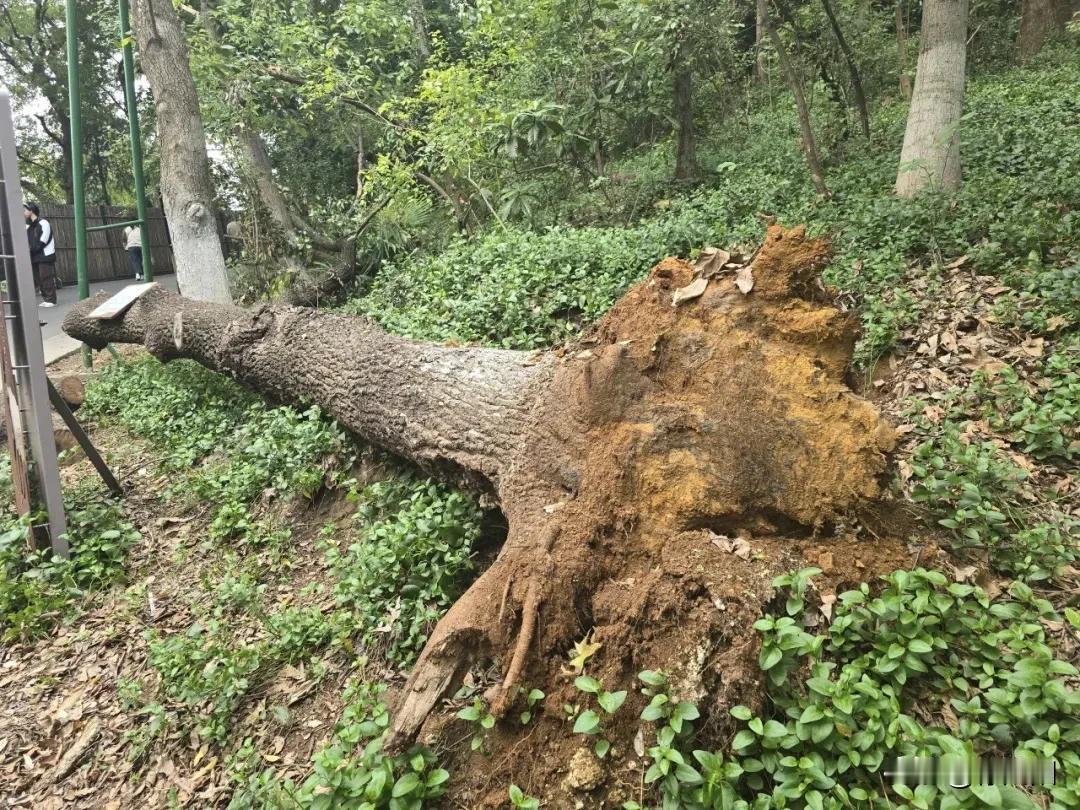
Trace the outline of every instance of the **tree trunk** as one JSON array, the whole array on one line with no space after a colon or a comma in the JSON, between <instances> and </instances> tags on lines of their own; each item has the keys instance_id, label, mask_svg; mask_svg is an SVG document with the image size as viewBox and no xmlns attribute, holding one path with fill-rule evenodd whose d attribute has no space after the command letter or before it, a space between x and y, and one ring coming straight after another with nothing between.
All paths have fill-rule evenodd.
<instances>
[{"instance_id":1,"label":"tree trunk","mask_svg":"<svg viewBox=\"0 0 1080 810\"><path fill-rule=\"evenodd\" d=\"M195 87L189 67L187 48L180 22L171 0L135 0L132 9L132 26L138 43L142 68L155 99L157 125L160 144L160 183L163 202L172 240L179 288L190 298L221 303L231 303L230 287L214 215L214 191L206 151L206 140Z\"/></svg>"},{"instance_id":2,"label":"tree trunk","mask_svg":"<svg viewBox=\"0 0 1080 810\"><path fill-rule=\"evenodd\" d=\"M823 196L829 197L830 193L825 183L823 170L814 136L808 107L803 90L801 80L766 9L765 25L772 44L777 53L779 63L795 99L800 126L802 146L816 191Z\"/></svg>"},{"instance_id":3,"label":"tree trunk","mask_svg":"<svg viewBox=\"0 0 1080 810\"><path fill-rule=\"evenodd\" d=\"M244 125L236 127L236 139L248 170L254 180L260 200L270 213L271 217L290 243L295 243L297 235L291 212L274 179L272 167L261 135Z\"/></svg>"},{"instance_id":4,"label":"tree trunk","mask_svg":"<svg viewBox=\"0 0 1080 810\"><path fill-rule=\"evenodd\" d=\"M860 74L852 52L834 14L829 0L822 0L823 6L846 63L852 85L853 101L860 119L863 135L866 140L870 140L870 133L868 109Z\"/></svg>"},{"instance_id":5,"label":"tree trunk","mask_svg":"<svg viewBox=\"0 0 1080 810\"><path fill-rule=\"evenodd\" d=\"M506 516L509 534L497 558L436 626L400 697L388 746L395 751L411 741L442 696L453 690L473 663L501 662L503 679L488 695L494 713L505 714L525 682L554 694L564 687L565 650L588 633L604 647L590 662L590 674L636 671L676 653L731 644L754 654L751 626L762 605L748 602L746 582L759 580L764 601L769 578L758 571L724 590L740 560L720 550L720 535L751 532L758 542L778 544L812 533L821 541L837 517L880 495L877 481L893 436L871 405L850 393L843 381L856 335L851 318L821 301L813 277L829 258L825 244L774 226L749 270L754 284L748 295L738 289L730 272L709 279L704 294L673 307L673 296L695 278L695 267L668 259L632 289L578 345L547 353L427 345L391 336L366 320L302 308L264 306L253 310L188 300L158 288L141 297L121 318L103 322L86 317L102 297L78 304L64 320L66 333L99 349L110 343L139 343L163 360L186 357L223 372L278 401L316 403L362 438L496 498ZM663 632L643 631L663 615Z\"/></svg>"},{"instance_id":6,"label":"tree trunk","mask_svg":"<svg viewBox=\"0 0 1080 810\"><path fill-rule=\"evenodd\" d=\"M417 67L422 70L426 65L432 54L432 47L428 28L426 11L422 0L409 0L408 9L409 20L413 32Z\"/></svg>"},{"instance_id":7,"label":"tree trunk","mask_svg":"<svg viewBox=\"0 0 1080 810\"><path fill-rule=\"evenodd\" d=\"M1022 0L1022 6L1020 26L1017 42L1017 46L1021 61L1026 61L1036 55L1041 49L1047 38L1054 33L1063 31L1072 14L1070 0Z\"/></svg>"},{"instance_id":8,"label":"tree trunk","mask_svg":"<svg viewBox=\"0 0 1080 810\"><path fill-rule=\"evenodd\" d=\"M904 16L904 0L898 0L896 9L895 22L898 57L899 85L901 94L906 100L910 100L912 95L912 86L910 77L907 72L907 29Z\"/></svg>"},{"instance_id":9,"label":"tree trunk","mask_svg":"<svg viewBox=\"0 0 1080 810\"><path fill-rule=\"evenodd\" d=\"M964 96L968 0L927 0L924 4L920 50L913 96L908 118L895 191L902 198L912 198L924 190L952 191L958 188L961 180L960 141L959 132Z\"/></svg>"},{"instance_id":10,"label":"tree trunk","mask_svg":"<svg viewBox=\"0 0 1080 810\"><path fill-rule=\"evenodd\" d=\"M768 0L756 0L755 15L755 38L756 54L754 70L755 80L760 84L766 84L768 77L766 59L764 51L764 42L768 36L766 30L767 6Z\"/></svg>"},{"instance_id":11,"label":"tree trunk","mask_svg":"<svg viewBox=\"0 0 1080 810\"><path fill-rule=\"evenodd\" d=\"M673 111L677 126L676 161L675 173L676 179L685 180L695 179L699 174L697 161L692 98L692 72L681 46L676 49L673 68Z\"/></svg>"}]
</instances>

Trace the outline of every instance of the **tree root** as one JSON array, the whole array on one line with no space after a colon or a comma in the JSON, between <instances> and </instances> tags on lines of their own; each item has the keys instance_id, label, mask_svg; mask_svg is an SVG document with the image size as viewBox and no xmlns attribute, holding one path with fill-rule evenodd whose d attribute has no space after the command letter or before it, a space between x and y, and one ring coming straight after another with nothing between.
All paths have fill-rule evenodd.
<instances>
[{"instance_id":1,"label":"tree root","mask_svg":"<svg viewBox=\"0 0 1080 810\"><path fill-rule=\"evenodd\" d=\"M541 589L536 580L531 580L524 603L521 627L510 664L496 697L491 703L491 710L494 716L499 717L504 716L516 698L516 689L521 678L526 658L535 634L541 600L540 594Z\"/></svg>"}]
</instances>

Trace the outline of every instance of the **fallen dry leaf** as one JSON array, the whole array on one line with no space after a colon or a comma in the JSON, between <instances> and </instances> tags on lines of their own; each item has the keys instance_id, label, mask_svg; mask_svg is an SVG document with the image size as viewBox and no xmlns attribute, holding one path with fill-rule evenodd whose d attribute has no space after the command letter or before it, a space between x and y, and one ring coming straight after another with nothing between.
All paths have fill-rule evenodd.
<instances>
[{"instance_id":1,"label":"fallen dry leaf","mask_svg":"<svg viewBox=\"0 0 1080 810\"><path fill-rule=\"evenodd\" d=\"M751 267L747 266L740 269L736 275L735 284L743 294L747 294L753 289L754 283Z\"/></svg>"},{"instance_id":2,"label":"fallen dry leaf","mask_svg":"<svg viewBox=\"0 0 1080 810\"><path fill-rule=\"evenodd\" d=\"M701 296L705 291L708 285L708 278L697 278L689 284L675 291L673 298L672 305L677 306L686 301L694 299Z\"/></svg>"},{"instance_id":3,"label":"fallen dry leaf","mask_svg":"<svg viewBox=\"0 0 1080 810\"><path fill-rule=\"evenodd\" d=\"M831 623L831 619L833 612L833 608L837 599L836 593L821 593L821 601L820 612L827 622Z\"/></svg>"},{"instance_id":4,"label":"fallen dry leaf","mask_svg":"<svg viewBox=\"0 0 1080 810\"><path fill-rule=\"evenodd\" d=\"M721 272L724 266L731 258L729 252L713 247L706 247L702 251L697 261L694 266L695 276L708 279Z\"/></svg>"}]
</instances>

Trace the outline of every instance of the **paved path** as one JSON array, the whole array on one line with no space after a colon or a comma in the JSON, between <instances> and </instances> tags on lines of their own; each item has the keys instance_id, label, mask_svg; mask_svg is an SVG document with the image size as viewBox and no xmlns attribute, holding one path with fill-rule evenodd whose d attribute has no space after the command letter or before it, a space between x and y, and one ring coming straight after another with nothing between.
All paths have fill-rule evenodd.
<instances>
[{"instance_id":1,"label":"paved path","mask_svg":"<svg viewBox=\"0 0 1080 810\"><path fill-rule=\"evenodd\" d=\"M57 290L57 306L50 308L38 308L39 320L46 322L41 328L46 366L77 350L81 344L63 333L61 326L63 319L67 313L78 300L77 286L70 285ZM110 281L90 282L90 296L102 291L114 293L135 282L133 278ZM175 275L155 276L155 281L168 289L176 291L177 287Z\"/></svg>"}]
</instances>

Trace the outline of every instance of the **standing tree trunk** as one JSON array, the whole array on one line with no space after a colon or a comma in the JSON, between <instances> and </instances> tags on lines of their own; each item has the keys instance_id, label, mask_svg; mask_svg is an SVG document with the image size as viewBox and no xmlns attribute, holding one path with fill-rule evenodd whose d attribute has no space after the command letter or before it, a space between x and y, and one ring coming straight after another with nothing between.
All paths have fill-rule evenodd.
<instances>
[{"instance_id":1,"label":"standing tree trunk","mask_svg":"<svg viewBox=\"0 0 1080 810\"><path fill-rule=\"evenodd\" d=\"M697 163L696 144L692 98L692 71L682 45L677 45L673 60L673 111L677 126L676 161L675 173L676 179L689 180L697 178L699 174L699 168Z\"/></svg>"},{"instance_id":2,"label":"standing tree trunk","mask_svg":"<svg viewBox=\"0 0 1080 810\"><path fill-rule=\"evenodd\" d=\"M860 119L861 127L865 139L870 140L870 133L868 109L860 74L852 52L834 14L829 0L822 0L823 6L846 63L852 85L852 93L854 104Z\"/></svg>"},{"instance_id":3,"label":"standing tree trunk","mask_svg":"<svg viewBox=\"0 0 1080 810\"><path fill-rule=\"evenodd\" d=\"M755 80L760 84L765 84L768 78L766 60L764 49L764 42L767 38L766 26L767 8L768 0L756 0L755 9L755 38L756 54L754 70L755 74Z\"/></svg>"},{"instance_id":4,"label":"standing tree trunk","mask_svg":"<svg viewBox=\"0 0 1080 810\"><path fill-rule=\"evenodd\" d=\"M829 197L830 193L825 183L823 170L814 136L808 107L803 90L801 80L791 60L786 51L770 16L766 9L765 26L778 58L782 70L796 103L800 125L802 146L816 191L823 196Z\"/></svg>"},{"instance_id":5,"label":"standing tree trunk","mask_svg":"<svg viewBox=\"0 0 1080 810\"><path fill-rule=\"evenodd\" d=\"M907 29L904 14L904 0L898 0L895 17L896 40L897 44L899 81L900 92L906 100L910 100L912 95L912 86L910 77L907 72Z\"/></svg>"},{"instance_id":6,"label":"standing tree trunk","mask_svg":"<svg viewBox=\"0 0 1080 810\"><path fill-rule=\"evenodd\" d=\"M285 199L274 180L272 166L261 135L242 123L236 129L236 139L247 169L255 183L259 198L289 243L295 243L297 235L291 212Z\"/></svg>"},{"instance_id":7,"label":"standing tree trunk","mask_svg":"<svg viewBox=\"0 0 1080 810\"><path fill-rule=\"evenodd\" d=\"M160 150L161 193L174 250L179 287L188 298L221 303L231 303L229 282L214 215L214 191L206 150L206 139L195 87L189 67L187 48L180 21L171 0L135 0L132 9L132 24L139 48L141 63L155 100Z\"/></svg>"},{"instance_id":8,"label":"standing tree trunk","mask_svg":"<svg viewBox=\"0 0 1080 810\"><path fill-rule=\"evenodd\" d=\"M526 682L555 695L564 685L565 654L574 641L590 634L602 650L590 660L590 674L611 680L670 659L671 651L709 650L732 667L757 655L751 626L769 592L760 564L723 552L720 534L750 536L762 548L790 549L794 538L811 536L820 544L843 514L880 495L877 481L893 436L870 404L852 394L843 381L856 336L852 319L821 301L813 276L829 260L825 244L774 226L738 288L731 272L705 279L705 293L673 307L697 273L686 263L668 259L625 295L579 345L548 353L428 345L392 336L364 319L297 307L238 307L189 301L159 288L147 292L120 318L102 322L87 317L102 297L79 303L64 320L66 333L99 349L109 343L140 343L161 359L192 358L282 402L313 402L365 439L443 475L494 496L507 518L508 535L497 558L438 623L401 693L387 747L398 751L416 736L427 716L475 663L501 662L502 680L488 695L493 714L505 714ZM726 693L737 699L754 690L749 678ZM565 736L565 724L556 717L548 727ZM724 688L710 675L706 690Z\"/></svg>"},{"instance_id":9,"label":"standing tree trunk","mask_svg":"<svg viewBox=\"0 0 1080 810\"><path fill-rule=\"evenodd\" d=\"M1038 53L1049 36L1054 33L1063 31L1072 14L1070 0L1022 0L1022 6L1020 26L1017 42L1017 46L1021 61L1026 61Z\"/></svg>"},{"instance_id":10,"label":"standing tree trunk","mask_svg":"<svg viewBox=\"0 0 1080 810\"><path fill-rule=\"evenodd\" d=\"M425 67L432 54L432 47L428 27L426 11L422 0L409 0L408 9L408 15L414 38L416 66L421 70Z\"/></svg>"},{"instance_id":11,"label":"standing tree trunk","mask_svg":"<svg viewBox=\"0 0 1080 810\"><path fill-rule=\"evenodd\" d=\"M912 198L924 190L952 191L959 187L961 179L960 143L959 132L964 96L968 0L927 0L924 4L920 50L913 96L908 118L895 191L902 198Z\"/></svg>"}]
</instances>

